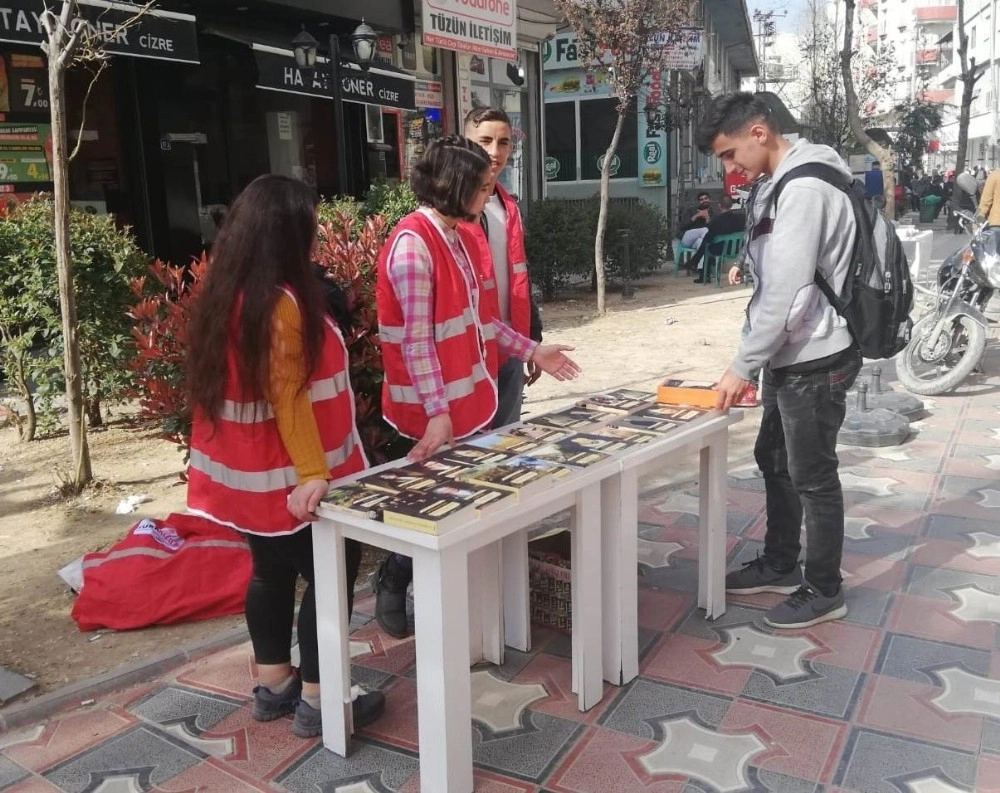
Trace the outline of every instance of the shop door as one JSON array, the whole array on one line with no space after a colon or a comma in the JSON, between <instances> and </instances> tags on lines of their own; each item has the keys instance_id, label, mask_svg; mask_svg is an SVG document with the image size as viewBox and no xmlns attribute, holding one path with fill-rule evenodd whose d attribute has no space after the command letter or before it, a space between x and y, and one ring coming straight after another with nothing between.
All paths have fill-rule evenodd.
<instances>
[{"instance_id":1,"label":"shop door","mask_svg":"<svg viewBox=\"0 0 1000 793\"><path fill-rule=\"evenodd\" d=\"M171 261L178 263L183 262L196 252L207 249L214 240L216 227L203 200L201 159L207 143L207 136L203 133L180 133L168 132L160 138L161 163L166 211L167 242Z\"/></svg>"}]
</instances>

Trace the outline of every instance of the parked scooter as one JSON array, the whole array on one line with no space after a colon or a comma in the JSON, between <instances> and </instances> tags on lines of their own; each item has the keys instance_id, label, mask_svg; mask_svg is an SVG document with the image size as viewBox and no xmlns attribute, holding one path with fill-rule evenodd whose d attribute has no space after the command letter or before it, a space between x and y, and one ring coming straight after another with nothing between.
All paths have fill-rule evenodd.
<instances>
[{"instance_id":1,"label":"parked scooter","mask_svg":"<svg viewBox=\"0 0 1000 793\"><path fill-rule=\"evenodd\" d=\"M991 323L984 313L991 297L1000 286L1000 254L995 231L977 223L974 214L952 205L951 210L972 237L968 244L949 256L939 267L936 290L930 290L915 284L916 289L933 297L931 309L914 323L910 343L896 358L898 379L907 390L920 395L936 395L952 390L979 366L985 347L988 327Z\"/></svg>"}]
</instances>

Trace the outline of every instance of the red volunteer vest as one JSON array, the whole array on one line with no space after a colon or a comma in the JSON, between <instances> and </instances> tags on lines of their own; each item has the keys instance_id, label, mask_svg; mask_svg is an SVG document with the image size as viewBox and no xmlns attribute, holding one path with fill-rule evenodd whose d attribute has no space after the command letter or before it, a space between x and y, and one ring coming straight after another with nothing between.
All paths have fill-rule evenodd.
<instances>
[{"instance_id":1,"label":"red volunteer vest","mask_svg":"<svg viewBox=\"0 0 1000 793\"><path fill-rule=\"evenodd\" d=\"M245 532L265 535L293 533L309 524L298 520L287 510L287 497L299 482L295 468L281 440L270 403L249 401L240 389L235 349L231 344L227 357L227 373L222 412L215 425L196 408L193 421L187 497L189 511ZM330 318L325 318L324 344L308 388L331 480L364 469L367 465L355 424L354 396L349 381L346 350L339 332Z\"/></svg>"},{"instance_id":2,"label":"red volunteer vest","mask_svg":"<svg viewBox=\"0 0 1000 793\"><path fill-rule=\"evenodd\" d=\"M376 291L379 332L385 375L382 393L383 418L405 436L419 440L425 432L428 418L405 365L401 346L404 329L403 312L388 274L388 265L398 240L404 234L412 234L420 238L428 248L433 262L433 310L435 349L442 373L455 438L465 437L489 425L497 408L497 345L493 322L499 313L495 289L484 283L476 262L477 251L470 250L471 238L462 231L459 236L472 264L472 270L478 281L478 298L473 295L442 232L431 218L418 210L401 220L379 254Z\"/></svg>"},{"instance_id":3,"label":"red volunteer vest","mask_svg":"<svg viewBox=\"0 0 1000 793\"><path fill-rule=\"evenodd\" d=\"M502 186L497 184L495 189L504 206L507 215L506 230L509 293L510 327L525 337L530 337L530 281L527 268L523 224L517 204ZM494 264L487 237L479 222L463 222L458 225L474 240L477 251L475 258L485 283L496 286Z\"/></svg>"}]
</instances>

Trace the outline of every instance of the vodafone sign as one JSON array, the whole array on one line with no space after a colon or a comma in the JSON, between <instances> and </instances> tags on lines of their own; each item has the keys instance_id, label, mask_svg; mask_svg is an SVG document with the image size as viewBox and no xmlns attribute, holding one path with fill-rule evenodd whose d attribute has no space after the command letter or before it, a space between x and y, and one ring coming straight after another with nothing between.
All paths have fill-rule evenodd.
<instances>
[{"instance_id":1,"label":"vodafone sign","mask_svg":"<svg viewBox=\"0 0 1000 793\"><path fill-rule=\"evenodd\" d=\"M516 12L516 0L423 0L422 9L423 41L425 45L509 60L517 61Z\"/></svg>"}]
</instances>

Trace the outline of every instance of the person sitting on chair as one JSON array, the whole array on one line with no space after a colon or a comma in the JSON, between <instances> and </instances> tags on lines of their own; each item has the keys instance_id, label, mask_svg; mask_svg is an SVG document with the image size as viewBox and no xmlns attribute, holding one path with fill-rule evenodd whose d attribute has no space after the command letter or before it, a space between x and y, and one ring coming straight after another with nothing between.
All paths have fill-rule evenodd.
<instances>
[{"instance_id":1,"label":"person sitting on chair","mask_svg":"<svg viewBox=\"0 0 1000 793\"><path fill-rule=\"evenodd\" d=\"M709 222L707 231L698 249L687 264L688 270L699 269L699 276L694 279L695 283L705 283L711 275L703 265L703 258L709 253L717 253L722 251L715 240L721 236L745 231L746 217L742 210L733 208L733 199L728 195L723 195L719 203L721 212ZM718 249L712 247L714 244Z\"/></svg>"}]
</instances>

